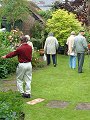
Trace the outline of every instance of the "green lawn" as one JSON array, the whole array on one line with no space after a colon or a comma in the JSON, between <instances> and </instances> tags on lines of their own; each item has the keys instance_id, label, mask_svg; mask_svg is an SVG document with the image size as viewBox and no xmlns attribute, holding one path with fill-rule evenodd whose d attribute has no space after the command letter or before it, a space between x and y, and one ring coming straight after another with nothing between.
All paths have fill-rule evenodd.
<instances>
[{"instance_id":1,"label":"green lawn","mask_svg":"<svg viewBox=\"0 0 90 120\"><path fill-rule=\"evenodd\" d=\"M24 111L25 113L25 120L90 120L90 110L76 110L75 107L78 103L89 102L90 102L90 70L89 66L90 58L87 57L89 56L85 56L85 60L83 68L84 72L84 73L79 74L77 71L77 67L75 70L70 69L68 63L68 61L69 57L67 56L62 55L58 55L57 61L58 63L57 67L53 67L52 63L51 65L41 69L33 72L32 89L32 98L30 99L25 99ZM69 106L63 109L61 108L50 108L46 106L51 100L56 100L65 101L69 102ZM42 102L35 105L28 105L27 106L26 101L32 100L38 98L43 98L46 100Z\"/></svg>"}]
</instances>

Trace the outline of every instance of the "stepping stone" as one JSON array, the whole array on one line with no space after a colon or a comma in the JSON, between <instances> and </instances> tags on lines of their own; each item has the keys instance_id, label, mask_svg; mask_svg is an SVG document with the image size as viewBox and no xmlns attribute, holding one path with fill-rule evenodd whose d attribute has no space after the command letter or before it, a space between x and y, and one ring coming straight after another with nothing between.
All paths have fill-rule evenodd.
<instances>
[{"instance_id":1,"label":"stepping stone","mask_svg":"<svg viewBox=\"0 0 90 120\"><path fill-rule=\"evenodd\" d=\"M2 89L1 87L1 91L5 92L10 90L15 91L17 91L17 87L15 86L11 86L5 87L5 85Z\"/></svg>"},{"instance_id":2,"label":"stepping stone","mask_svg":"<svg viewBox=\"0 0 90 120\"><path fill-rule=\"evenodd\" d=\"M56 100L52 100L54 101L50 101L47 105L48 107L53 108L66 108L69 104L69 102L62 101Z\"/></svg>"},{"instance_id":3,"label":"stepping stone","mask_svg":"<svg viewBox=\"0 0 90 120\"><path fill-rule=\"evenodd\" d=\"M29 104L33 105L41 102L45 100L46 99L39 98L32 100L26 103Z\"/></svg>"},{"instance_id":4,"label":"stepping stone","mask_svg":"<svg viewBox=\"0 0 90 120\"><path fill-rule=\"evenodd\" d=\"M76 110L90 110L90 103L80 103L76 106Z\"/></svg>"}]
</instances>

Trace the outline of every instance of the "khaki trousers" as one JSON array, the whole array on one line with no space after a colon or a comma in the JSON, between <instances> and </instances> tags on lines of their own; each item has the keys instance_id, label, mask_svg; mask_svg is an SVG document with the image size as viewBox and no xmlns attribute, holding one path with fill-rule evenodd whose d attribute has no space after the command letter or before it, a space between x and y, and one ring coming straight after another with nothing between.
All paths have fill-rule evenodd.
<instances>
[{"instance_id":1,"label":"khaki trousers","mask_svg":"<svg viewBox=\"0 0 90 120\"><path fill-rule=\"evenodd\" d=\"M27 62L29 63L19 63L16 70L16 74L17 84L17 88L20 93L32 94L31 93L31 87L32 73L32 66L31 62ZM25 88L24 90L24 85L23 85L25 82Z\"/></svg>"}]
</instances>

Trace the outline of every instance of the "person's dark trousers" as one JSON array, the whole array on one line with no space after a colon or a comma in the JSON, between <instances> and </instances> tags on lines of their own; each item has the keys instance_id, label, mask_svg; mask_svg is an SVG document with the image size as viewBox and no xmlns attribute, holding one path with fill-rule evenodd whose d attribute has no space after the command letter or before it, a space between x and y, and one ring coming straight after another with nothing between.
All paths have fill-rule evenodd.
<instances>
[{"instance_id":1,"label":"person's dark trousers","mask_svg":"<svg viewBox=\"0 0 90 120\"><path fill-rule=\"evenodd\" d=\"M78 73L82 73L82 69L84 61L84 53L77 53L78 63Z\"/></svg>"},{"instance_id":2,"label":"person's dark trousers","mask_svg":"<svg viewBox=\"0 0 90 120\"><path fill-rule=\"evenodd\" d=\"M54 65L56 65L56 54L52 54L52 60ZM50 54L47 54L47 64L48 66L51 62L50 58Z\"/></svg>"},{"instance_id":3,"label":"person's dark trousers","mask_svg":"<svg viewBox=\"0 0 90 120\"><path fill-rule=\"evenodd\" d=\"M56 65L56 54L52 54L53 65Z\"/></svg>"},{"instance_id":4,"label":"person's dark trousers","mask_svg":"<svg viewBox=\"0 0 90 120\"><path fill-rule=\"evenodd\" d=\"M50 54L47 54L47 65L49 65L51 61L50 58Z\"/></svg>"}]
</instances>

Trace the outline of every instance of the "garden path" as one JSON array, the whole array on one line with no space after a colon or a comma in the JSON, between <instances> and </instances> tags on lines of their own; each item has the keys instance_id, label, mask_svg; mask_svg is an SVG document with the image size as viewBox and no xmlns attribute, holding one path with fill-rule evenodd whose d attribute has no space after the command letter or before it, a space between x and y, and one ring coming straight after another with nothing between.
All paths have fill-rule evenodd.
<instances>
[{"instance_id":1,"label":"garden path","mask_svg":"<svg viewBox=\"0 0 90 120\"><path fill-rule=\"evenodd\" d=\"M1 83L1 91L9 91L7 90L17 91L16 80L3 80Z\"/></svg>"}]
</instances>

